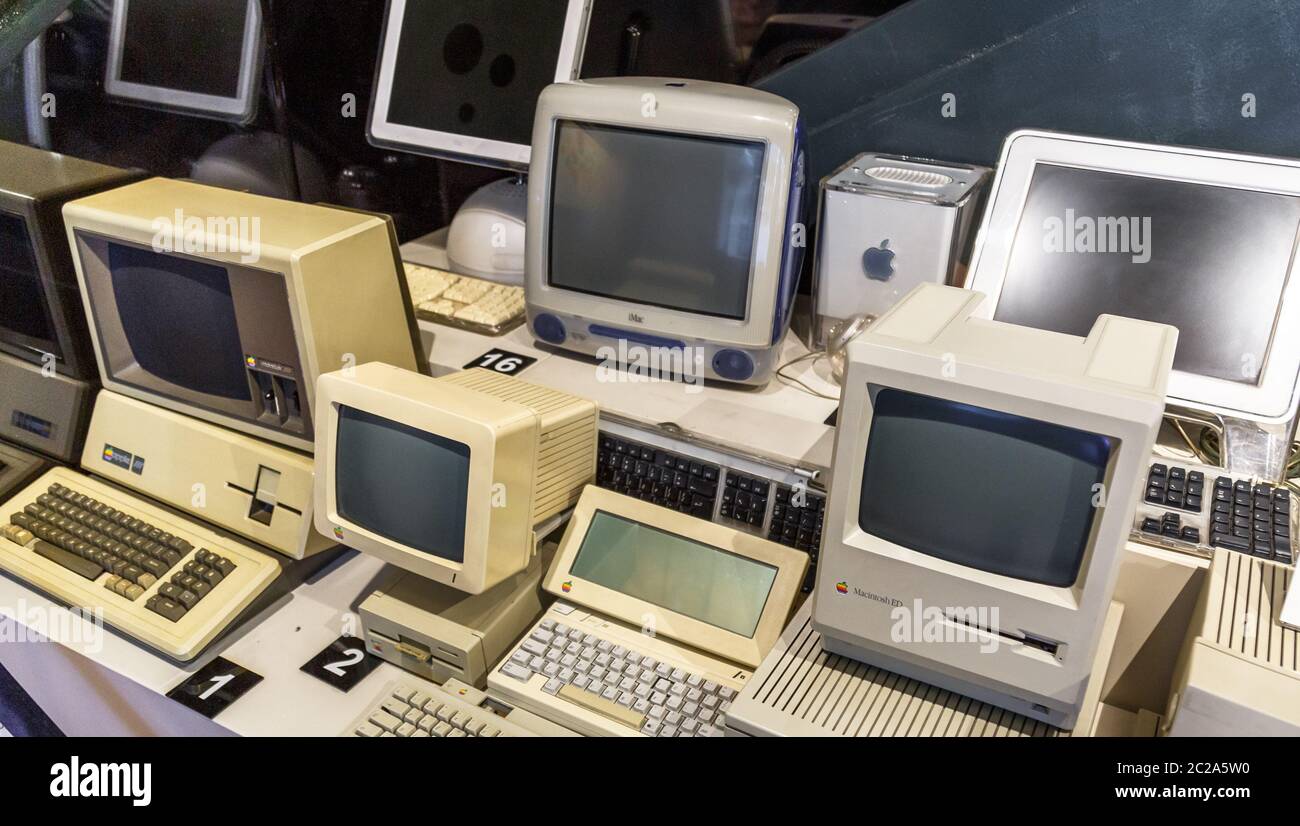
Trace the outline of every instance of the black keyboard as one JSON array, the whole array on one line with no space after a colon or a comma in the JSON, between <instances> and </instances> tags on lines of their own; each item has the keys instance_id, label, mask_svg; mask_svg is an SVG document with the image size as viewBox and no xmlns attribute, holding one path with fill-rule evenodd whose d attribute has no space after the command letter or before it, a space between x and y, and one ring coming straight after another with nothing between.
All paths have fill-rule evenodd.
<instances>
[{"instance_id":1,"label":"black keyboard","mask_svg":"<svg viewBox=\"0 0 1300 826\"><path fill-rule=\"evenodd\" d=\"M731 527L741 527L750 532L808 553L811 563L802 589L810 593L815 581L815 566L820 546L825 503L823 494L632 440L604 433L600 435L596 483L604 488Z\"/></svg>"}]
</instances>

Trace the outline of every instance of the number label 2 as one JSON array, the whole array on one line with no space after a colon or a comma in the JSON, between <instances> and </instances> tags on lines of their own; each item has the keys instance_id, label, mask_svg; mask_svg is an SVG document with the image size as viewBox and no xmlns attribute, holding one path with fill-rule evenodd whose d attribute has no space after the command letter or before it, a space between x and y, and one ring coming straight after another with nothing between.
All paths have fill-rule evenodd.
<instances>
[{"instance_id":1,"label":"number label 2","mask_svg":"<svg viewBox=\"0 0 1300 826\"><path fill-rule=\"evenodd\" d=\"M338 638L301 667L300 670L344 692L348 692L377 667L381 660L367 651L364 642L357 638L345 635Z\"/></svg>"}]
</instances>

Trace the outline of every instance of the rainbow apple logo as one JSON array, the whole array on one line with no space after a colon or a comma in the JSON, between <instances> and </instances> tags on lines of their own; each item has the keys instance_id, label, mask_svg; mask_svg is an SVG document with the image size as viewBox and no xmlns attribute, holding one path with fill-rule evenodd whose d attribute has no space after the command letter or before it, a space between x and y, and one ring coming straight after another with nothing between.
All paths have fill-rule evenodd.
<instances>
[{"instance_id":1,"label":"rainbow apple logo","mask_svg":"<svg viewBox=\"0 0 1300 826\"><path fill-rule=\"evenodd\" d=\"M246 356L246 362L247 366L255 368L257 365L256 358L251 356Z\"/></svg>"},{"instance_id":2,"label":"rainbow apple logo","mask_svg":"<svg viewBox=\"0 0 1300 826\"><path fill-rule=\"evenodd\" d=\"M337 526L333 528L333 532L336 538L336 539L343 540L344 536L342 529Z\"/></svg>"},{"instance_id":3,"label":"rainbow apple logo","mask_svg":"<svg viewBox=\"0 0 1300 826\"><path fill-rule=\"evenodd\" d=\"M841 594L848 594L848 587L846 581L841 581L836 584L836 591Z\"/></svg>"},{"instance_id":4,"label":"rainbow apple logo","mask_svg":"<svg viewBox=\"0 0 1300 826\"><path fill-rule=\"evenodd\" d=\"M570 592L572 588L572 581L567 581L562 583L561 587L563 592L566 593Z\"/></svg>"}]
</instances>

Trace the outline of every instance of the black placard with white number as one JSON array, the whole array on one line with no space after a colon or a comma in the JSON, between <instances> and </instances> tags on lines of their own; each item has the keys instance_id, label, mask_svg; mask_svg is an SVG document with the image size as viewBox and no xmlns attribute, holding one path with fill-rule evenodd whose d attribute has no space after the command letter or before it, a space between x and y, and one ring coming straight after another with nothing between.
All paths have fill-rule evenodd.
<instances>
[{"instance_id":1,"label":"black placard with white number","mask_svg":"<svg viewBox=\"0 0 1300 826\"><path fill-rule=\"evenodd\" d=\"M169 691L166 696L202 714L210 719L214 718L261 681L263 676L218 656L182 683Z\"/></svg>"},{"instance_id":2,"label":"black placard with white number","mask_svg":"<svg viewBox=\"0 0 1300 826\"><path fill-rule=\"evenodd\" d=\"M537 358L518 354L499 349L492 349L465 365L463 369L484 368L505 375L516 375L536 362Z\"/></svg>"},{"instance_id":3,"label":"black placard with white number","mask_svg":"<svg viewBox=\"0 0 1300 826\"><path fill-rule=\"evenodd\" d=\"M348 692L377 667L383 661L367 651L363 640L348 636L341 636L299 669L344 692Z\"/></svg>"}]
</instances>

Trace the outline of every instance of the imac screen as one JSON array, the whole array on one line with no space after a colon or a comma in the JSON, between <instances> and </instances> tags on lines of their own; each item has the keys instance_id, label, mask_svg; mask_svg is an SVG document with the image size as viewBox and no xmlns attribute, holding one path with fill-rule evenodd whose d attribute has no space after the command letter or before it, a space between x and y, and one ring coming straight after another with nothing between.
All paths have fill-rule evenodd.
<instances>
[{"instance_id":1,"label":"imac screen","mask_svg":"<svg viewBox=\"0 0 1300 826\"><path fill-rule=\"evenodd\" d=\"M1096 514L1094 500L1105 477L1114 445L1113 439L1052 423L891 388L876 388L859 500L859 528L873 536L934 557L990 573L1066 588L1076 581Z\"/></svg>"},{"instance_id":2,"label":"imac screen","mask_svg":"<svg viewBox=\"0 0 1300 826\"><path fill-rule=\"evenodd\" d=\"M350 407L340 406L335 455L335 488L337 511L343 519L408 547L456 563L463 563L469 474L470 451L467 445Z\"/></svg>"},{"instance_id":3,"label":"imac screen","mask_svg":"<svg viewBox=\"0 0 1300 826\"><path fill-rule=\"evenodd\" d=\"M570 571L571 575L747 638L754 635L778 571L777 567L603 511L595 512Z\"/></svg>"},{"instance_id":4,"label":"imac screen","mask_svg":"<svg viewBox=\"0 0 1300 826\"><path fill-rule=\"evenodd\" d=\"M146 86L231 99L238 97L245 31L249 6L247 0L128 0L119 76L122 81Z\"/></svg>"},{"instance_id":5,"label":"imac screen","mask_svg":"<svg viewBox=\"0 0 1300 826\"><path fill-rule=\"evenodd\" d=\"M1180 332L1174 366L1178 370L1224 381L1257 384L1267 359L1283 289L1292 263L1300 221L1300 197L1045 164L1034 171L1011 250L1008 267L995 314L997 320L1085 337L1101 313L1171 324Z\"/></svg>"},{"instance_id":6,"label":"imac screen","mask_svg":"<svg viewBox=\"0 0 1300 826\"><path fill-rule=\"evenodd\" d=\"M762 143L562 121L557 124L552 180L549 251L549 283L555 287L628 302L732 319L746 317L765 149Z\"/></svg>"},{"instance_id":7,"label":"imac screen","mask_svg":"<svg viewBox=\"0 0 1300 826\"><path fill-rule=\"evenodd\" d=\"M56 337L27 226L23 219L10 213L0 212L0 336L13 346L62 356Z\"/></svg>"},{"instance_id":8,"label":"imac screen","mask_svg":"<svg viewBox=\"0 0 1300 826\"><path fill-rule=\"evenodd\" d=\"M228 272L220 266L110 241L107 258L120 324L135 362L147 373L180 389L244 402L252 399Z\"/></svg>"}]
</instances>

